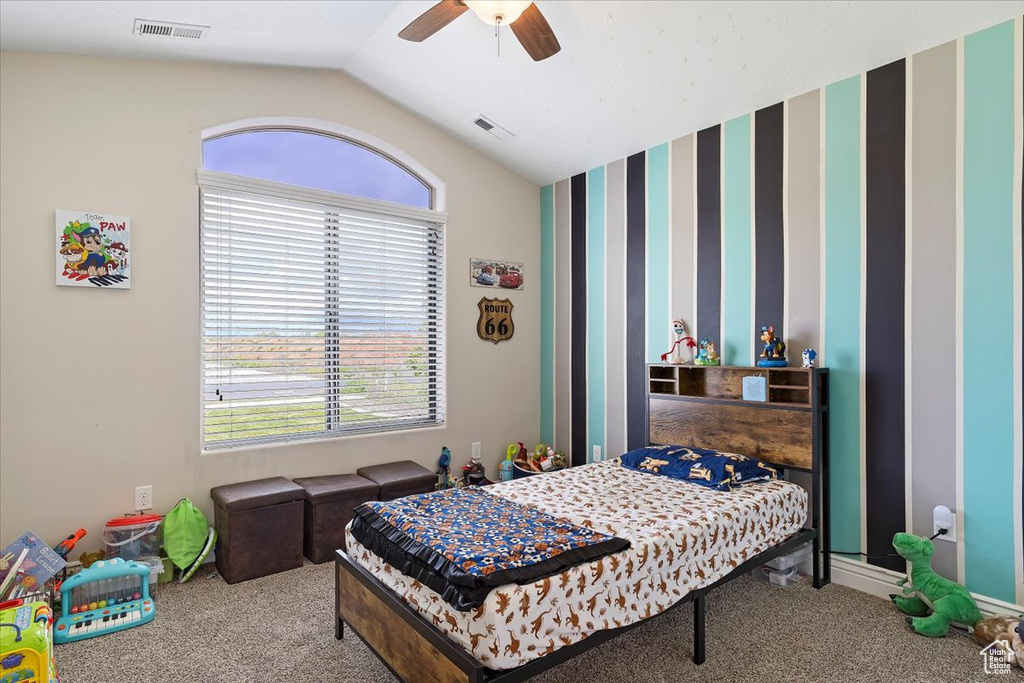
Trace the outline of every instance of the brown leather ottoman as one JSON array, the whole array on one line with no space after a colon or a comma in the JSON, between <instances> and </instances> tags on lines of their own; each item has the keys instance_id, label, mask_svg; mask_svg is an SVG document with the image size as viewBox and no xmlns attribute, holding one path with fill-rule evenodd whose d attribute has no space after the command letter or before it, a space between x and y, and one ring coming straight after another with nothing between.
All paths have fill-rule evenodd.
<instances>
[{"instance_id":1,"label":"brown leather ottoman","mask_svg":"<svg viewBox=\"0 0 1024 683\"><path fill-rule=\"evenodd\" d=\"M216 547L216 564L224 580L230 584L300 567L303 563L303 511L304 489L283 477L265 479L221 486L211 489L211 497L215 504L215 526L218 536Z\"/></svg>"},{"instance_id":2,"label":"brown leather ottoman","mask_svg":"<svg viewBox=\"0 0 1024 683\"><path fill-rule=\"evenodd\" d=\"M406 496L433 491L438 480L437 475L424 467L414 462L406 460L392 463L364 467L357 470L359 475L376 483L380 486L380 492L379 499L383 501L390 500Z\"/></svg>"},{"instance_id":3,"label":"brown leather ottoman","mask_svg":"<svg viewBox=\"0 0 1024 683\"><path fill-rule=\"evenodd\" d=\"M335 549L345 549L344 529L351 519L356 506L368 500L378 500L379 485L355 474L320 476L294 479L294 483L305 489L303 542L304 554L311 562L320 563L334 559Z\"/></svg>"}]
</instances>

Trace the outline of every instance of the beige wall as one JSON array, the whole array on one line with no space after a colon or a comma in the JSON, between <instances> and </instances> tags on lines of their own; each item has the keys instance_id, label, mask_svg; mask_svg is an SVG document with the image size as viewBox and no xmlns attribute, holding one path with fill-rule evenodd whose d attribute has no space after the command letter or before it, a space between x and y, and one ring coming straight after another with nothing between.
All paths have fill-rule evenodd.
<instances>
[{"instance_id":1,"label":"beige wall","mask_svg":"<svg viewBox=\"0 0 1024 683\"><path fill-rule=\"evenodd\" d=\"M468 457L471 441L479 440L492 477L509 440L537 441L539 412L539 188L341 74L322 71L257 68L0 52L0 407L0 542L31 528L51 543L81 525L90 531L83 548L98 547L104 520L132 510L134 485L153 484L156 510L166 511L185 495L213 516L208 490L215 485L276 475L291 477L350 472L363 465L410 458L434 469L440 446L449 445L459 466ZM209 455L200 455L200 317L197 168L200 162L200 131L207 127L256 116L299 116L335 121L381 139L408 153L447 183L448 235L448 417L444 428L380 436L356 437ZM123 214L132 217L133 282L129 291L97 291L55 286L53 253L55 208ZM524 261L527 288L509 295L515 305L516 338L495 346L476 337L477 302L484 290L468 287L468 260L472 255Z\"/></svg>"}]
</instances>

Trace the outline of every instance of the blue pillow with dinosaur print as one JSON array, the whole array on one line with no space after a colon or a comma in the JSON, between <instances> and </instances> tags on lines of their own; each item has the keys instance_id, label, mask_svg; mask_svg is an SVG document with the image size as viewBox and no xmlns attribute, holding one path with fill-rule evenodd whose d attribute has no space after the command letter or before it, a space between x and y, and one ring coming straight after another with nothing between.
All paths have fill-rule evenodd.
<instances>
[{"instance_id":1,"label":"blue pillow with dinosaur print","mask_svg":"<svg viewBox=\"0 0 1024 683\"><path fill-rule=\"evenodd\" d=\"M744 484L779 479L779 470L763 462L746 456L693 447L673 445L635 449L620 457L621 465L633 470L665 476L724 491L730 491Z\"/></svg>"}]
</instances>

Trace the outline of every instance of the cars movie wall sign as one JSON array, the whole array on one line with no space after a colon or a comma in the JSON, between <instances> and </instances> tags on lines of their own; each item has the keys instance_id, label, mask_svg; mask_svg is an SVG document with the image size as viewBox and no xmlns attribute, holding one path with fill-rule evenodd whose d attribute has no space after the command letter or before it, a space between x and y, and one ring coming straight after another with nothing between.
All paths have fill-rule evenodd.
<instances>
[{"instance_id":1,"label":"cars movie wall sign","mask_svg":"<svg viewBox=\"0 0 1024 683\"><path fill-rule=\"evenodd\" d=\"M501 341L512 339L515 329L512 314L513 305L509 299L489 299L485 297L478 302L478 306L480 314L477 324L477 333L482 340L490 341L496 344Z\"/></svg>"},{"instance_id":2,"label":"cars movie wall sign","mask_svg":"<svg viewBox=\"0 0 1024 683\"><path fill-rule=\"evenodd\" d=\"M131 220L127 217L57 209L55 213L56 240L54 248L57 285L97 288L129 289L131 272Z\"/></svg>"}]
</instances>

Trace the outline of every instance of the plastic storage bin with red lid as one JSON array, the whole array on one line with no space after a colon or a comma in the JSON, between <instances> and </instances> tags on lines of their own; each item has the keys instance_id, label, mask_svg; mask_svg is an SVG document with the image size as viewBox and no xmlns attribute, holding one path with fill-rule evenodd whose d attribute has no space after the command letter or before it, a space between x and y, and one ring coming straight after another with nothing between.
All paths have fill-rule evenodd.
<instances>
[{"instance_id":1,"label":"plastic storage bin with red lid","mask_svg":"<svg viewBox=\"0 0 1024 683\"><path fill-rule=\"evenodd\" d=\"M103 537L107 558L120 557L126 560L135 560L143 556L158 556L162 543L162 519L161 515L143 514L115 518L108 521L103 529Z\"/></svg>"}]
</instances>

